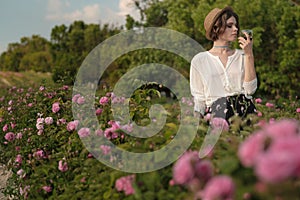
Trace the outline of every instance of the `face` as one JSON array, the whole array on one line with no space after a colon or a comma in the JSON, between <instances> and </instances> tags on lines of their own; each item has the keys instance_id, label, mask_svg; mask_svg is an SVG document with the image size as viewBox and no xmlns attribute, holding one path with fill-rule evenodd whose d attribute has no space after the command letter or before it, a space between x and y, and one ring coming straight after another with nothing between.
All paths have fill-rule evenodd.
<instances>
[{"instance_id":1,"label":"face","mask_svg":"<svg viewBox=\"0 0 300 200\"><path fill-rule=\"evenodd\" d=\"M220 34L218 38L220 39L218 40L229 41L231 42L237 39L238 35L237 36L238 32L238 29L236 25L237 23L235 17L233 17L233 16L229 18L226 22L226 27L224 33Z\"/></svg>"}]
</instances>

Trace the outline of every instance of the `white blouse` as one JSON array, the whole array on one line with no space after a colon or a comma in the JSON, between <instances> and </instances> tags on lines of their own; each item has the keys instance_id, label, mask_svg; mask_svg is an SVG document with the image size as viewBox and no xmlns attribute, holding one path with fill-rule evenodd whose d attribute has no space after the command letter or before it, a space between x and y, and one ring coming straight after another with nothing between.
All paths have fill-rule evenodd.
<instances>
[{"instance_id":1,"label":"white blouse","mask_svg":"<svg viewBox=\"0 0 300 200\"><path fill-rule=\"evenodd\" d=\"M249 82L244 82L244 77L245 73L244 68L244 57L243 50L236 49L233 55L229 56L227 63L225 68L218 56L216 56L207 51L198 53L199 54L195 55L191 62L190 73L190 85L191 93L194 98L194 110L201 113L203 115L205 112L206 107L210 107L214 101L221 97L231 96L238 94L244 94L248 98L252 98L251 95L256 91L257 87L257 78Z\"/></svg>"}]
</instances>

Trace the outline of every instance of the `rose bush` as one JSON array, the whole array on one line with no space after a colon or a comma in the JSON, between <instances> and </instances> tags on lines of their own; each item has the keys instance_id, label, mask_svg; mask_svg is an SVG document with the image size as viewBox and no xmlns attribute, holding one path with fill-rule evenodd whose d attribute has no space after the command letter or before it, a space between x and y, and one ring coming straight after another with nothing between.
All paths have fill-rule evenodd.
<instances>
[{"instance_id":1,"label":"rose bush","mask_svg":"<svg viewBox=\"0 0 300 200\"><path fill-rule=\"evenodd\" d=\"M200 120L197 135L189 148L174 164L153 172L132 174L118 171L108 167L100 162L86 149L81 140L94 134L98 137L104 137L125 150L136 152L145 152L154 151L161 148L172 140L176 134L180 124L180 105L177 100L160 97L154 90L136 91L129 100L130 116L136 124L146 125L156 120L148 118L151 105L157 103L162 104L168 113L166 123L162 130L154 136L149 138L136 138L126 134L132 131L133 127L130 120L125 124L116 119L112 118L112 109L111 104L123 104L127 99L117 97L110 91L98 91L94 97L95 115L99 121L100 127L81 127L81 120L74 119L72 113L72 105L84 107L91 97L80 94L72 94L72 90L67 86L50 88L43 85L37 89L11 87L5 97L1 97L0 118L0 127L2 131L0 137L0 162L13 172L7 185L3 191L7 196L17 199L150 199L226 199L294 199L299 196L300 161L298 152L299 148L299 102L288 100L279 103L262 98L254 99L259 113L251 115L244 119L233 117L230 121L230 125L208 116ZM223 131L217 143L205 159L200 159L197 155L210 124L214 127L220 127ZM114 162L109 145L99 143L99 152L108 157ZM182 103L187 106L193 106L190 100L182 99Z\"/></svg>"}]
</instances>

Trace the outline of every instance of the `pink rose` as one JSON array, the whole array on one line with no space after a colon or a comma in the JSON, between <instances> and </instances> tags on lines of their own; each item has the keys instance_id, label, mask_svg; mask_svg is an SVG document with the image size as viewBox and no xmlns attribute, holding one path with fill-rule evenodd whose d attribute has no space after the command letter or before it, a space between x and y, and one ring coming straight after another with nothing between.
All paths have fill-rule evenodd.
<instances>
[{"instance_id":1,"label":"pink rose","mask_svg":"<svg viewBox=\"0 0 300 200\"><path fill-rule=\"evenodd\" d=\"M66 172L68 169L68 165L66 161L64 160L60 160L59 162L58 169L62 172Z\"/></svg>"},{"instance_id":2,"label":"pink rose","mask_svg":"<svg viewBox=\"0 0 300 200\"><path fill-rule=\"evenodd\" d=\"M251 135L242 143L241 144L238 150L238 156L241 162L244 166L249 167L254 165L257 159L258 155L262 153L264 149L264 145L266 138L267 138L263 132L258 132L252 135Z\"/></svg>"},{"instance_id":3,"label":"pink rose","mask_svg":"<svg viewBox=\"0 0 300 200\"><path fill-rule=\"evenodd\" d=\"M52 191L52 187L50 186L43 186L42 188L45 192L50 193Z\"/></svg>"},{"instance_id":4,"label":"pink rose","mask_svg":"<svg viewBox=\"0 0 300 200\"><path fill-rule=\"evenodd\" d=\"M274 106L274 104L272 103L267 102L266 105L268 108L273 108Z\"/></svg>"},{"instance_id":5,"label":"pink rose","mask_svg":"<svg viewBox=\"0 0 300 200\"><path fill-rule=\"evenodd\" d=\"M298 113L300 113L300 108L297 108L296 111Z\"/></svg>"},{"instance_id":6,"label":"pink rose","mask_svg":"<svg viewBox=\"0 0 300 200\"><path fill-rule=\"evenodd\" d=\"M16 138L17 139L22 139L23 134L20 132L21 133L17 133Z\"/></svg>"},{"instance_id":7,"label":"pink rose","mask_svg":"<svg viewBox=\"0 0 300 200\"><path fill-rule=\"evenodd\" d=\"M84 138L84 137L88 137L90 134L90 129L88 128L81 128L78 132L79 137Z\"/></svg>"},{"instance_id":8,"label":"pink rose","mask_svg":"<svg viewBox=\"0 0 300 200\"><path fill-rule=\"evenodd\" d=\"M77 102L77 99L82 95L79 94L77 94L72 97L72 102L75 103Z\"/></svg>"},{"instance_id":9,"label":"pink rose","mask_svg":"<svg viewBox=\"0 0 300 200\"><path fill-rule=\"evenodd\" d=\"M32 155L35 157L39 160L39 159L43 159L45 156L45 154L43 150L39 150L37 151Z\"/></svg>"},{"instance_id":10,"label":"pink rose","mask_svg":"<svg viewBox=\"0 0 300 200\"><path fill-rule=\"evenodd\" d=\"M114 121L113 122L112 120L107 123L112 126L110 127L105 129L104 134L105 137L109 139L113 139L118 138L119 135L116 131L120 129L120 126L118 122Z\"/></svg>"},{"instance_id":11,"label":"pink rose","mask_svg":"<svg viewBox=\"0 0 300 200\"><path fill-rule=\"evenodd\" d=\"M197 180L196 182L206 182L209 178L210 179L213 174L213 168L211 163L207 160L202 160L200 159L197 151L187 151L180 157L173 167L173 179L175 184L184 185L192 185L195 183L195 180Z\"/></svg>"},{"instance_id":12,"label":"pink rose","mask_svg":"<svg viewBox=\"0 0 300 200\"><path fill-rule=\"evenodd\" d=\"M255 168L255 172L259 179L263 181L263 182L274 183L278 183L287 179L291 177L295 171L297 166L296 164L297 162L294 156L288 152L276 152L272 151L264 154L260 156L257 160L257 164Z\"/></svg>"},{"instance_id":13,"label":"pink rose","mask_svg":"<svg viewBox=\"0 0 300 200\"><path fill-rule=\"evenodd\" d=\"M101 97L99 101L100 104L103 105L107 104L109 102L109 98L105 96L103 97Z\"/></svg>"},{"instance_id":14,"label":"pink rose","mask_svg":"<svg viewBox=\"0 0 300 200\"><path fill-rule=\"evenodd\" d=\"M263 116L262 112L258 111L257 114L258 117L262 117Z\"/></svg>"},{"instance_id":15,"label":"pink rose","mask_svg":"<svg viewBox=\"0 0 300 200\"><path fill-rule=\"evenodd\" d=\"M122 177L116 180L115 187L117 190L118 191L124 191L125 195L127 195L127 196L135 193L135 191L132 185L135 178L135 175L127 175L129 176Z\"/></svg>"},{"instance_id":16,"label":"pink rose","mask_svg":"<svg viewBox=\"0 0 300 200\"><path fill-rule=\"evenodd\" d=\"M45 118L45 122L47 125L51 125L53 122L53 118L51 117L47 117Z\"/></svg>"},{"instance_id":17,"label":"pink rose","mask_svg":"<svg viewBox=\"0 0 300 200\"><path fill-rule=\"evenodd\" d=\"M16 157L15 162L20 163L21 165L22 161L22 157L19 153Z\"/></svg>"},{"instance_id":18,"label":"pink rose","mask_svg":"<svg viewBox=\"0 0 300 200\"><path fill-rule=\"evenodd\" d=\"M218 130L227 131L229 130L229 126L226 120L222 118L212 118L211 121L211 125L213 130L217 130L216 129Z\"/></svg>"},{"instance_id":19,"label":"pink rose","mask_svg":"<svg viewBox=\"0 0 300 200\"><path fill-rule=\"evenodd\" d=\"M15 140L16 137L14 133L13 132L10 132L6 133L4 137L7 141L12 142L14 140Z\"/></svg>"},{"instance_id":20,"label":"pink rose","mask_svg":"<svg viewBox=\"0 0 300 200\"><path fill-rule=\"evenodd\" d=\"M8 131L8 126L9 128L8 124L5 124L2 129L4 133L5 132Z\"/></svg>"},{"instance_id":21,"label":"pink rose","mask_svg":"<svg viewBox=\"0 0 300 200\"><path fill-rule=\"evenodd\" d=\"M83 96L79 96L81 97L78 97L76 102L78 103L76 104L80 104L78 105L83 104L85 103L85 98Z\"/></svg>"},{"instance_id":22,"label":"pink rose","mask_svg":"<svg viewBox=\"0 0 300 200\"><path fill-rule=\"evenodd\" d=\"M255 98L255 103L259 103L258 104L262 103L262 99L261 98L257 98L256 100Z\"/></svg>"},{"instance_id":23,"label":"pink rose","mask_svg":"<svg viewBox=\"0 0 300 200\"><path fill-rule=\"evenodd\" d=\"M24 178L26 175L25 171L22 169L21 169L17 171L17 176L18 174L20 178Z\"/></svg>"},{"instance_id":24,"label":"pink rose","mask_svg":"<svg viewBox=\"0 0 300 200\"><path fill-rule=\"evenodd\" d=\"M99 107L96 111L96 115L98 116L102 114L101 113L104 111L100 108Z\"/></svg>"},{"instance_id":25,"label":"pink rose","mask_svg":"<svg viewBox=\"0 0 300 200\"><path fill-rule=\"evenodd\" d=\"M97 129L95 132L96 135L99 136L103 136L104 133L102 129Z\"/></svg>"},{"instance_id":26,"label":"pink rose","mask_svg":"<svg viewBox=\"0 0 300 200\"><path fill-rule=\"evenodd\" d=\"M46 90L45 89L45 87L44 86L40 86L39 90L42 91Z\"/></svg>"},{"instance_id":27,"label":"pink rose","mask_svg":"<svg viewBox=\"0 0 300 200\"><path fill-rule=\"evenodd\" d=\"M107 145L101 145L100 148L101 149L103 154L106 155L110 153L111 149L111 147Z\"/></svg>"},{"instance_id":28,"label":"pink rose","mask_svg":"<svg viewBox=\"0 0 300 200\"><path fill-rule=\"evenodd\" d=\"M76 130L79 123L79 121L77 120L73 121L72 121L67 124L67 129L68 131L72 131Z\"/></svg>"},{"instance_id":29,"label":"pink rose","mask_svg":"<svg viewBox=\"0 0 300 200\"><path fill-rule=\"evenodd\" d=\"M288 137L292 137L299 133L298 132L299 126L298 121L290 119L284 119L286 120L277 121L279 122L269 124L266 126L264 128L266 135L270 136L273 139L280 139Z\"/></svg>"},{"instance_id":30,"label":"pink rose","mask_svg":"<svg viewBox=\"0 0 300 200\"><path fill-rule=\"evenodd\" d=\"M287 179L300 175L300 158L299 154L300 150L300 139L297 135L297 137L291 137L283 138L279 140L274 140L271 144L266 153L261 155L258 159L255 171L257 175L262 181L270 183L278 183Z\"/></svg>"},{"instance_id":31,"label":"pink rose","mask_svg":"<svg viewBox=\"0 0 300 200\"><path fill-rule=\"evenodd\" d=\"M63 118L59 119L58 119L56 123L58 126L64 124L68 123L67 122L67 120Z\"/></svg>"},{"instance_id":32,"label":"pink rose","mask_svg":"<svg viewBox=\"0 0 300 200\"><path fill-rule=\"evenodd\" d=\"M214 200L218 199L227 200L233 200L234 198L235 187L233 182L231 178L227 176L223 175L219 175L214 177L209 180L201 194L203 200Z\"/></svg>"},{"instance_id":33,"label":"pink rose","mask_svg":"<svg viewBox=\"0 0 300 200\"><path fill-rule=\"evenodd\" d=\"M55 113L59 112L60 108L60 106L59 102L55 102L54 104L53 102L52 108L52 112Z\"/></svg>"},{"instance_id":34,"label":"pink rose","mask_svg":"<svg viewBox=\"0 0 300 200\"><path fill-rule=\"evenodd\" d=\"M202 160L201 162L197 162L195 165L195 174L197 177L198 178L204 182L207 182L213 175L213 167L211 162L207 160Z\"/></svg>"},{"instance_id":35,"label":"pink rose","mask_svg":"<svg viewBox=\"0 0 300 200\"><path fill-rule=\"evenodd\" d=\"M193 160L198 160L196 153L190 152L185 152L178 160L175 164L173 168L173 179L176 184L185 185L187 184L194 178L195 174L192 164Z\"/></svg>"}]
</instances>

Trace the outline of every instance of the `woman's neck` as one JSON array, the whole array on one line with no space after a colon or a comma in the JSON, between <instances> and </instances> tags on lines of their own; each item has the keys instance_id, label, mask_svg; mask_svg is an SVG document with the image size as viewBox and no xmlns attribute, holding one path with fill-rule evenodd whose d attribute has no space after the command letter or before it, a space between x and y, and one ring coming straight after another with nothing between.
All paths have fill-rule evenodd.
<instances>
[{"instance_id":1,"label":"woman's neck","mask_svg":"<svg viewBox=\"0 0 300 200\"><path fill-rule=\"evenodd\" d=\"M213 44L213 46L211 50L209 51L211 51L219 53L228 53L226 52L231 51L230 47L230 43L228 42L215 41Z\"/></svg>"}]
</instances>

